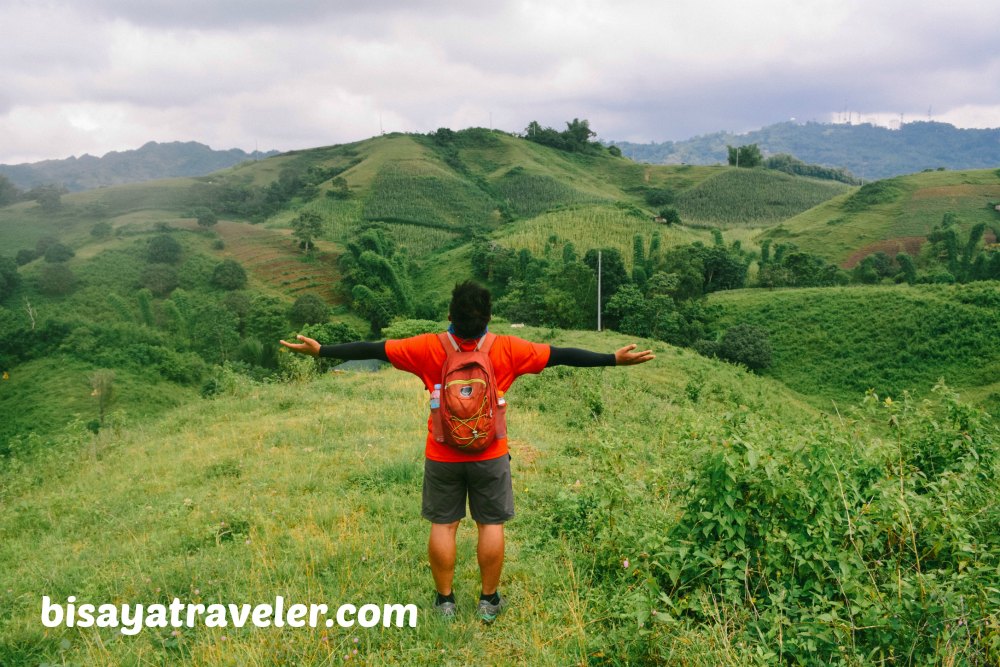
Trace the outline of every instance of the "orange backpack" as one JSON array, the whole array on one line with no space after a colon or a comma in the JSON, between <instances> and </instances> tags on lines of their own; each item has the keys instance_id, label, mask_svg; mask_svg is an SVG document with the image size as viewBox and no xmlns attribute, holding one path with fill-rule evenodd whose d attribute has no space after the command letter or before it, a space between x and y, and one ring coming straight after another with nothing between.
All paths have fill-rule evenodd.
<instances>
[{"instance_id":1,"label":"orange backpack","mask_svg":"<svg viewBox=\"0 0 1000 667\"><path fill-rule=\"evenodd\" d=\"M498 389L489 352L496 338L496 334L488 333L482 337L474 350L468 351L462 350L451 334L446 332L438 335L447 354L442 369L442 380L432 393L431 407L432 415L432 432L436 441L466 452L475 453L482 451L497 439L506 437L505 410L505 401Z\"/></svg>"}]
</instances>

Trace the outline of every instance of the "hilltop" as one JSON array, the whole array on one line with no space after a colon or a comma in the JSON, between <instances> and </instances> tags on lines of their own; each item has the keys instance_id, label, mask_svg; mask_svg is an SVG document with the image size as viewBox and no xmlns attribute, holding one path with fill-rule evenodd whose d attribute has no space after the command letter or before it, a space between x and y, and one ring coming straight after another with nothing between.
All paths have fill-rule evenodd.
<instances>
[{"instance_id":1,"label":"hilltop","mask_svg":"<svg viewBox=\"0 0 1000 667\"><path fill-rule=\"evenodd\" d=\"M900 251L917 256L928 237L947 215L953 216L961 232L966 234L977 225L985 225L985 243L995 243L1000 234L1000 212L996 208L1000 201L1000 170L954 171L933 171L877 181L849 194L841 195L768 229L759 239L772 239L775 243L788 242L846 268L852 268L867 255L881 251L893 257Z\"/></svg>"},{"instance_id":2,"label":"hilltop","mask_svg":"<svg viewBox=\"0 0 1000 667\"><path fill-rule=\"evenodd\" d=\"M844 168L867 181L941 168L959 170L995 168L1000 165L1000 129L960 129L946 123L923 121L906 123L896 130L865 123L856 124L800 123L790 121L775 124L742 134L719 132L682 141L644 144L610 141L632 159L657 164L724 164L727 158L726 145L757 144L766 155L791 154L800 160L829 167Z\"/></svg>"}]
</instances>

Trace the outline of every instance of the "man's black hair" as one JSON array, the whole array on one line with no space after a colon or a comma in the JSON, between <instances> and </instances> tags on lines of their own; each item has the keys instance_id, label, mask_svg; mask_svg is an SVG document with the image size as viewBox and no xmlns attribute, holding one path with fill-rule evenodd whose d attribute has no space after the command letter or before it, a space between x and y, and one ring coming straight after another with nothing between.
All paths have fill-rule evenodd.
<instances>
[{"instance_id":1,"label":"man's black hair","mask_svg":"<svg viewBox=\"0 0 1000 667\"><path fill-rule=\"evenodd\" d=\"M453 292L449 312L455 333L460 338L474 338L479 336L484 332L491 317L491 294L489 290L473 281L469 280L455 285Z\"/></svg>"}]
</instances>

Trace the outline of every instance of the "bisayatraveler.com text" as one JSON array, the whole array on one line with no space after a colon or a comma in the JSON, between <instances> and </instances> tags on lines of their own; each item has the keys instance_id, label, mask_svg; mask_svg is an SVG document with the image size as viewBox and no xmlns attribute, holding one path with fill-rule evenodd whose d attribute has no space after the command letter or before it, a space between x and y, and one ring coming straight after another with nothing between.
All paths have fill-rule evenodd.
<instances>
[{"instance_id":1,"label":"bisayatraveler.com text","mask_svg":"<svg viewBox=\"0 0 1000 667\"><path fill-rule=\"evenodd\" d=\"M170 604L155 603L147 605L140 604L78 603L75 596L69 596L65 604L52 601L49 596L42 596L41 621L45 627L85 627L118 628L123 635L136 635L144 628L192 628L200 625L211 628L241 628L251 625L258 628L278 627L309 628L338 626L342 628L358 627L416 627L418 612L416 604L341 604L331 613L331 607L325 604L287 604L282 596L276 596L273 603L250 604L218 603L208 604L183 602L175 597Z\"/></svg>"}]
</instances>

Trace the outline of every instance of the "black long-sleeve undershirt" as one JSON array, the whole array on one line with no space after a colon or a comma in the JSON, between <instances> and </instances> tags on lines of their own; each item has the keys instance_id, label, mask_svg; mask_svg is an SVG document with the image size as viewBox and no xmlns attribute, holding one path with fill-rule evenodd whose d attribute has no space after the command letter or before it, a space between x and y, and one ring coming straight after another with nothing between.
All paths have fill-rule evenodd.
<instances>
[{"instance_id":1,"label":"black long-sleeve undershirt","mask_svg":"<svg viewBox=\"0 0 1000 667\"><path fill-rule=\"evenodd\" d=\"M356 342L332 345L320 345L319 357L331 357L346 360L363 360L376 359L388 362L384 340L379 342Z\"/></svg>"},{"instance_id":2,"label":"black long-sleeve undershirt","mask_svg":"<svg viewBox=\"0 0 1000 667\"><path fill-rule=\"evenodd\" d=\"M615 355L611 353L598 353L576 348L563 348L550 346L550 355L546 367L561 365L580 367L591 367L612 366L616 365ZM376 359L389 362L385 347L385 341L378 342L356 342L333 345L320 345L319 357L331 357L346 360L361 360Z\"/></svg>"}]
</instances>

